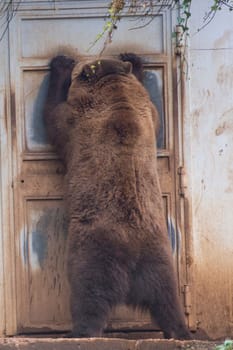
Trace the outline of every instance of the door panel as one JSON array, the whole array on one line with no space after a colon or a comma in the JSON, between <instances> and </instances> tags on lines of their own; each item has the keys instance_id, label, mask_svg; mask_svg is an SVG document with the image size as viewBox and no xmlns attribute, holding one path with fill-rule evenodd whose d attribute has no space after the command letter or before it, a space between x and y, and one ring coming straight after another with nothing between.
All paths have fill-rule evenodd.
<instances>
[{"instance_id":1,"label":"door panel","mask_svg":"<svg viewBox=\"0 0 233 350\"><path fill-rule=\"evenodd\" d=\"M53 330L70 330L69 299L69 288L66 280L65 263L65 251L67 230L65 208L63 201L63 167L47 138L42 116L43 107L47 89L49 72L48 63L51 57L64 47L86 55L94 54L102 48L103 42L98 42L91 51L87 52L89 45L102 30L106 8L97 1L84 2L80 1L59 2L59 10L52 10L48 2L44 4L45 8L36 9L36 1L16 15L10 26L10 52L12 98L15 111L12 115L12 130L14 170L14 192L16 255L18 309L17 307L18 333L42 332ZM115 54L127 51L133 51L142 55L146 59L144 83L159 111L161 122L158 140L158 164L164 203L176 266L178 267L178 246L175 198L174 159L175 159L172 104L171 85L171 63L170 46L171 38L169 17L164 11L140 31L128 31L138 22L131 16L125 16L114 37L113 45L109 46L108 53ZM109 330L155 328L151 325L149 316L130 311L123 306L115 310L109 323ZM135 45L135 33L137 33L137 42ZM148 36L152 40L144 40Z\"/></svg>"},{"instance_id":2,"label":"door panel","mask_svg":"<svg viewBox=\"0 0 233 350\"><path fill-rule=\"evenodd\" d=\"M28 291L28 299L30 303L29 308L29 319L31 324L41 326L46 319L46 324L52 328L55 322L63 324L67 323L69 319L68 290L65 277L66 273L64 260L66 241L66 235L67 229L62 199L28 199L25 200L26 226L26 234L25 241L28 245L27 249L29 290Z\"/></svg>"},{"instance_id":3,"label":"door panel","mask_svg":"<svg viewBox=\"0 0 233 350\"><path fill-rule=\"evenodd\" d=\"M103 16L106 12L101 14L93 13L92 17L90 16L91 8L88 13L84 11L76 12L74 16L69 15L62 17L62 9L59 17L55 14L46 18L42 17L30 18L22 18L21 25L21 33L22 41L21 54L23 58L43 58L47 59L50 56L54 55L54 50L61 49L64 47L76 50L80 54L85 55L92 54L90 55L98 54L101 50L103 46L103 40L100 39L94 46L92 45L96 38L97 34L102 32L104 23ZM128 30L138 25L134 18L127 16L123 17L119 29L114 35L114 41L110 49L112 54L118 54L120 46L141 54L146 53L164 53L163 22L163 15L159 15L149 24L146 27L139 30ZM148 33L155 40L144 40ZM135 33L137 36L137 44L133 44L135 41Z\"/></svg>"}]
</instances>

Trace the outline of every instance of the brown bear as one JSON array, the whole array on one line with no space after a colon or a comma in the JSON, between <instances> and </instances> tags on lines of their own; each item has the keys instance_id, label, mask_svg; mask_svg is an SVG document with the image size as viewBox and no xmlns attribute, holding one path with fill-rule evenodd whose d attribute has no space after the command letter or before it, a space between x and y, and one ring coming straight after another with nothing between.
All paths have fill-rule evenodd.
<instances>
[{"instance_id":1,"label":"brown bear","mask_svg":"<svg viewBox=\"0 0 233 350\"><path fill-rule=\"evenodd\" d=\"M45 107L45 120L51 142L54 143L66 167L66 197L69 223L68 234L68 254L67 269L71 292L71 312L73 324L73 337L92 337L101 335L112 308L119 304L125 304L131 307L149 311L153 319L161 328L166 338L189 339L190 335L186 325L178 294L171 249L167 231L157 170L156 149L156 132L158 128L158 113L141 82L142 63L137 55L125 54L118 59L100 58L92 61L84 60L77 63L72 59L65 56L57 56L51 62L51 72L47 99Z\"/></svg>"}]
</instances>

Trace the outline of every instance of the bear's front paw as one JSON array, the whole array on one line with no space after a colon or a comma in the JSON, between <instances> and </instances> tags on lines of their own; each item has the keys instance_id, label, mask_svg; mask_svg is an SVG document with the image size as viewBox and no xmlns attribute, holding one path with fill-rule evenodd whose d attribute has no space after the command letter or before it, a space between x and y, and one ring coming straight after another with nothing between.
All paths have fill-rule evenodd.
<instances>
[{"instance_id":1,"label":"bear's front paw","mask_svg":"<svg viewBox=\"0 0 233 350\"><path fill-rule=\"evenodd\" d=\"M50 64L51 70L52 73L70 75L73 69L75 64L75 60L67 56L60 55L53 58Z\"/></svg>"}]
</instances>

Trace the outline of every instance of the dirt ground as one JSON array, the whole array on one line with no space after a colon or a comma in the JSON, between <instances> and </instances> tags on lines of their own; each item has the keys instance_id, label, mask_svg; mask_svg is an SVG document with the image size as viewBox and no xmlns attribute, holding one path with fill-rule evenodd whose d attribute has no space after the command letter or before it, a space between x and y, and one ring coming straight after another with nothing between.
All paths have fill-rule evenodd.
<instances>
[{"instance_id":1,"label":"dirt ground","mask_svg":"<svg viewBox=\"0 0 233 350\"><path fill-rule=\"evenodd\" d=\"M28 338L0 338L0 350L65 350L187 350L215 350L215 348L219 343L203 341L188 341L166 340L149 339L139 340L113 339L102 338L82 339L64 339L60 338L56 339Z\"/></svg>"}]
</instances>

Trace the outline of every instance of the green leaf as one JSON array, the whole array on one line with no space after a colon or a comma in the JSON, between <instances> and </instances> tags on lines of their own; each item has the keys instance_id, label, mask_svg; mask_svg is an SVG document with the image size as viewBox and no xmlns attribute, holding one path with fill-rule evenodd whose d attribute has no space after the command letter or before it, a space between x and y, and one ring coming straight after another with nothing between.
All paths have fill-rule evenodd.
<instances>
[{"instance_id":1,"label":"green leaf","mask_svg":"<svg viewBox=\"0 0 233 350\"><path fill-rule=\"evenodd\" d=\"M172 38L176 38L177 34L176 31L173 31L172 34Z\"/></svg>"},{"instance_id":2,"label":"green leaf","mask_svg":"<svg viewBox=\"0 0 233 350\"><path fill-rule=\"evenodd\" d=\"M187 18L191 17L191 12L187 11L184 11L184 15L185 14Z\"/></svg>"},{"instance_id":3,"label":"green leaf","mask_svg":"<svg viewBox=\"0 0 233 350\"><path fill-rule=\"evenodd\" d=\"M226 340L225 340L224 344L216 346L215 350L233 350L233 341L228 339Z\"/></svg>"}]
</instances>

